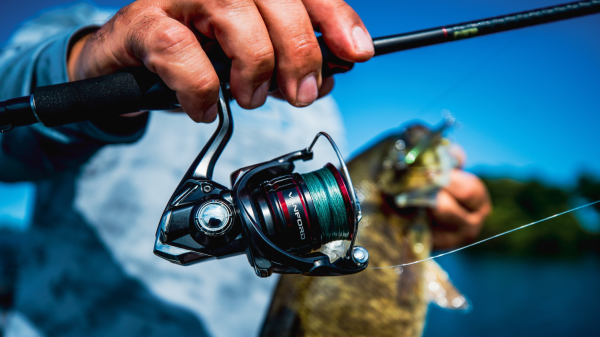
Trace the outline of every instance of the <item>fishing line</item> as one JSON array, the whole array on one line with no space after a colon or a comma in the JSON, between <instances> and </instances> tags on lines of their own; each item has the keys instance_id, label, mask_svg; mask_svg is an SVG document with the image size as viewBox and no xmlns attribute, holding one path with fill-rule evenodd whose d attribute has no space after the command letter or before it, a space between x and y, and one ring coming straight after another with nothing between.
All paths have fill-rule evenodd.
<instances>
[{"instance_id":1,"label":"fishing line","mask_svg":"<svg viewBox=\"0 0 600 337\"><path fill-rule=\"evenodd\" d=\"M491 61L495 59L515 44L521 41L523 37L527 35L527 32L523 32L518 35L484 59L475 67L468 73L446 89L431 101L417 111L417 115L424 113L435 107L441 103L451 94L456 90L466 83L470 79L480 71L486 67Z\"/></svg>"},{"instance_id":2,"label":"fishing line","mask_svg":"<svg viewBox=\"0 0 600 337\"><path fill-rule=\"evenodd\" d=\"M447 255L452 254L465 249L482 243L493 239L510 233L545 221L583 208L591 206L595 204L600 203L600 200L581 206L562 212L534 222L513 229L476 242L462 247L445 253L440 254L424 259L408 263L390 266L384 267L369 267L369 269L384 269L400 267L411 265L426 261L431 260Z\"/></svg>"},{"instance_id":3,"label":"fishing line","mask_svg":"<svg viewBox=\"0 0 600 337\"><path fill-rule=\"evenodd\" d=\"M328 242L346 239L350 236L349 229L348 218L340 188L332 172L326 167L319 170L305 174L301 174L312 197L321 229L321 238L322 242Z\"/></svg>"}]
</instances>

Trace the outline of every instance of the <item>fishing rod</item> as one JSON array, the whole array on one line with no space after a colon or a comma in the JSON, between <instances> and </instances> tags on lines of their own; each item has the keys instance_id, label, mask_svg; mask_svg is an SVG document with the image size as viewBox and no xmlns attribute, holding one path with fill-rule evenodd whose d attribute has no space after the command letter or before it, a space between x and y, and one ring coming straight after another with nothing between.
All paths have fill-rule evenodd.
<instances>
[{"instance_id":1,"label":"fishing rod","mask_svg":"<svg viewBox=\"0 0 600 337\"><path fill-rule=\"evenodd\" d=\"M73 82L35 88L32 95L0 102L0 132L6 132L15 127L34 124L39 122L50 127L99 118L109 115L119 115L133 112L151 110L169 110L179 107L175 93L166 86L157 75L141 67L125 70L114 74ZM383 55L400 51L471 38L526 27L573 18L600 12L600 0L569 3L501 16L401 34L375 38L373 40L375 56ZM322 54L322 76L330 76L351 70L354 64L336 57L320 36L319 41ZM216 44L206 52L222 83L227 83L229 79L231 63L219 45ZM270 90L275 90L277 86L274 74Z\"/></svg>"}]
</instances>

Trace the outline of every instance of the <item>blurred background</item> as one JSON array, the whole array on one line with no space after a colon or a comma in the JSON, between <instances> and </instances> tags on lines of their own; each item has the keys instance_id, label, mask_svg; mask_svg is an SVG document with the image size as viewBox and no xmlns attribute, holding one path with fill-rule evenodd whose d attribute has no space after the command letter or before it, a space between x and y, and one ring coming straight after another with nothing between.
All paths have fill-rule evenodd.
<instances>
[{"instance_id":1,"label":"blurred background","mask_svg":"<svg viewBox=\"0 0 600 337\"><path fill-rule=\"evenodd\" d=\"M600 29L600 14L490 36L423 48L377 58L337 77L333 94L343 114L347 137L347 155L356 154L377 136L410 120L418 119L434 125L450 112L459 122L451 136L464 147L468 156L466 169L483 178L491 193L494 209L481 234L485 238L588 202L600 200L599 110L600 46L597 34ZM580 333L588 335L595 331L600 291L596 284L600 276L600 207L590 207L517 232L438 260L456 285L471 300L472 310L467 313L457 313L431 307L424 336L502 335L527 336L531 334L553 336ZM562 3L555 0L468 0L378 1L348 1L361 16L373 37L395 34ZM30 184L0 184L0 260L6 255L1 252L18 243L11 239L11 233L25 231L29 223L35 191ZM0 42L6 41L24 20L47 8L73 3L61 0L31 0L26 3L0 2ZM10 261L0 264L0 309L10 306ZM129 1L95 1L98 6L119 8Z\"/></svg>"}]
</instances>

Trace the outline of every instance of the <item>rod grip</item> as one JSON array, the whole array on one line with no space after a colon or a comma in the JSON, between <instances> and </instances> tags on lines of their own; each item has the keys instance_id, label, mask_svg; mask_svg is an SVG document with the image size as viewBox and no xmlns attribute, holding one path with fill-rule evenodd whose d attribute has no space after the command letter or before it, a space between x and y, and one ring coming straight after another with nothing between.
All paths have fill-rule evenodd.
<instances>
[{"instance_id":1,"label":"rod grip","mask_svg":"<svg viewBox=\"0 0 600 337\"><path fill-rule=\"evenodd\" d=\"M34 110L39 120L46 126L55 126L88 120L108 115L118 115L139 110L139 103L143 94L139 84L132 73L122 72L113 74L79 81L55 85L38 87L33 91L34 101Z\"/></svg>"},{"instance_id":2,"label":"rod grip","mask_svg":"<svg viewBox=\"0 0 600 337\"><path fill-rule=\"evenodd\" d=\"M34 108L38 119L45 125L50 127L99 118L146 110L167 110L176 108L178 103L175 93L166 86L157 75L142 67L139 67L104 76L78 81L55 85L38 87L34 91ZM323 76L329 76L350 70L354 64L340 59L332 53L320 37L319 42L323 56ZM208 56L219 77L221 82L229 82L231 61L225 54L219 45L215 43L206 50ZM274 91L277 87L275 73L272 88Z\"/></svg>"}]
</instances>

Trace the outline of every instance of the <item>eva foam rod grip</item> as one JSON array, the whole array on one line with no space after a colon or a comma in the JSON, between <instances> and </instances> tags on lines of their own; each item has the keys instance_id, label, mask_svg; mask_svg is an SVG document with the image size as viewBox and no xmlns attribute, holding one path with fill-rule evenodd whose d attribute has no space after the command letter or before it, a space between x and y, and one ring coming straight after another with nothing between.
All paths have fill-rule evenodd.
<instances>
[{"instance_id":1,"label":"eva foam rod grip","mask_svg":"<svg viewBox=\"0 0 600 337\"><path fill-rule=\"evenodd\" d=\"M175 93L166 86L157 75L144 68L140 67L127 69L117 73L85 80L35 88L33 92L36 115L43 124L50 127L99 118L146 110L167 110L176 108L178 103ZM323 57L323 76L330 76L334 74L348 71L353 67L353 63L339 59L330 50L320 37L319 42ZM231 62L217 43L206 50L208 56L221 82L228 82ZM275 73L273 82L271 90L277 89Z\"/></svg>"},{"instance_id":2,"label":"eva foam rod grip","mask_svg":"<svg viewBox=\"0 0 600 337\"><path fill-rule=\"evenodd\" d=\"M45 125L51 127L109 116L114 116L137 111L148 110L153 106L158 110L166 110L175 108L176 99L173 91L168 90L156 75L143 68L139 68L104 76L78 81L48 86L37 87L33 92L35 112L39 120Z\"/></svg>"}]
</instances>

